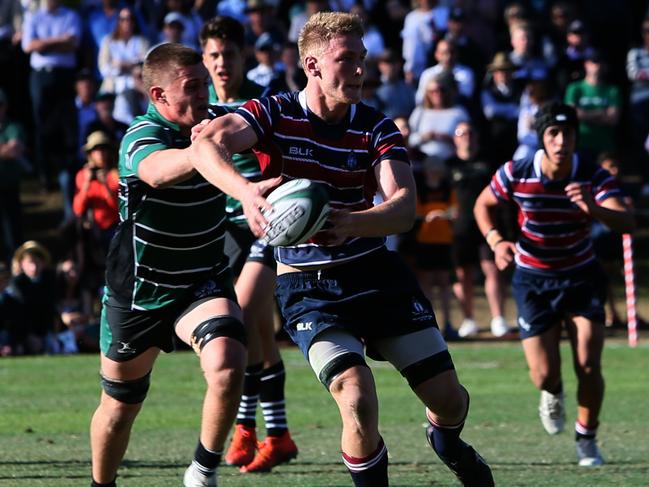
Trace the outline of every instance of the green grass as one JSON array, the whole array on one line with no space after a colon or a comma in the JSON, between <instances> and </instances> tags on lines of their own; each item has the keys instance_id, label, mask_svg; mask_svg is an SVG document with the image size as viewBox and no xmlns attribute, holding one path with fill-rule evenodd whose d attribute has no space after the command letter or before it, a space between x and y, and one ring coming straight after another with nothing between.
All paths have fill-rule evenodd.
<instances>
[{"instance_id":1,"label":"green grass","mask_svg":"<svg viewBox=\"0 0 649 487\"><path fill-rule=\"evenodd\" d=\"M645 486L649 484L649 392L649 357L646 341L636 349L629 349L623 341L608 342L604 357L607 390L599 441L608 464L596 471L576 467L572 432L550 438L541 428L536 412L538 395L529 382L519 343L481 343L453 345L452 350L461 379L472 394L472 409L462 437L475 445L492 466L498 486ZM97 356L72 356L6 359L0 360L0 486L33 487L89 486L88 424L99 395ZM154 372L151 392L136 424L119 480L120 487L179 486L182 473L191 458L195 444L203 386L196 359L190 352L161 356ZM288 370L287 390L289 421L300 452L298 460L264 475L242 475L229 466L221 468L219 486L296 486L321 487L350 486L351 481L341 462L339 451L340 422L334 404L295 348L283 351ZM451 475L426 446L423 429L423 409L399 375L383 363L373 363L381 402L381 430L390 451L391 486L457 486ZM574 376L569 368L568 349L563 347L569 425L575 419Z\"/></svg>"}]
</instances>

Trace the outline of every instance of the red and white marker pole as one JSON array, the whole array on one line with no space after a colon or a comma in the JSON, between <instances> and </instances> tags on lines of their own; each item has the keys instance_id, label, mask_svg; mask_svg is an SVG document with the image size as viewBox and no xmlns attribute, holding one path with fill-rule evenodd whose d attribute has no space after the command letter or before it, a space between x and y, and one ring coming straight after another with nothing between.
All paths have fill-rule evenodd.
<instances>
[{"instance_id":1,"label":"red and white marker pole","mask_svg":"<svg viewBox=\"0 0 649 487\"><path fill-rule=\"evenodd\" d=\"M622 234L624 272L626 301L628 332L628 338L629 346L636 347L638 340L637 324L636 303L635 281L633 257L633 240L630 234Z\"/></svg>"}]
</instances>

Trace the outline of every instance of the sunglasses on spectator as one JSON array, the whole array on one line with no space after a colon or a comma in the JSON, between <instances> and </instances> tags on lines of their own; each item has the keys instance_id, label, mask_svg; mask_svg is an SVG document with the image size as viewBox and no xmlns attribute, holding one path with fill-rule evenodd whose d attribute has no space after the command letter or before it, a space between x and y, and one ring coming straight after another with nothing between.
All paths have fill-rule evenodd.
<instances>
[{"instance_id":1,"label":"sunglasses on spectator","mask_svg":"<svg viewBox=\"0 0 649 487\"><path fill-rule=\"evenodd\" d=\"M455 129L454 135L458 137L466 136L474 134L474 130L472 129L457 129L456 131Z\"/></svg>"},{"instance_id":2,"label":"sunglasses on spectator","mask_svg":"<svg viewBox=\"0 0 649 487\"><path fill-rule=\"evenodd\" d=\"M121 21L132 21L133 19L133 17L129 16L120 16L119 19Z\"/></svg>"}]
</instances>

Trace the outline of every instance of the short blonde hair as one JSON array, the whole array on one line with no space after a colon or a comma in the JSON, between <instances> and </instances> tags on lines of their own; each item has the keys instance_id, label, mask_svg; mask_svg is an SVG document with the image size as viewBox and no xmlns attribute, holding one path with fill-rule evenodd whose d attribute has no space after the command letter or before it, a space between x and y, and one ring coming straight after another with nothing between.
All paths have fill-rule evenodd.
<instances>
[{"instance_id":1,"label":"short blonde hair","mask_svg":"<svg viewBox=\"0 0 649 487\"><path fill-rule=\"evenodd\" d=\"M321 54L331 40L339 36L351 34L356 35L362 38L364 35L364 30L362 22L358 16L342 12L320 12L311 16L300 32L298 43L299 55L302 60L307 56L316 53Z\"/></svg>"}]
</instances>

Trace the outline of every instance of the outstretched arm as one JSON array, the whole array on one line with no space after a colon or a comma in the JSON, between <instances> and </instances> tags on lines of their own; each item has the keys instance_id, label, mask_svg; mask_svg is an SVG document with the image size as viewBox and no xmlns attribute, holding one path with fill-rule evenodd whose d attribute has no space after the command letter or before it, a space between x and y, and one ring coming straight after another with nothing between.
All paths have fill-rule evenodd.
<instances>
[{"instance_id":1,"label":"outstretched arm","mask_svg":"<svg viewBox=\"0 0 649 487\"><path fill-rule=\"evenodd\" d=\"M266 192L279 183L282 178L276 178L253 183L249 181L239 174L232 162L232 155L251 148L258 141L256 132L238 115L228 114L213 120L202 128L192 144L192 153L190 161L194 168L208 181L232 197L240 201L251 231L257 236L263 236L263 228L267 222L260 210L271 208L263 196Z\"/></svg>"}]
</instances>

